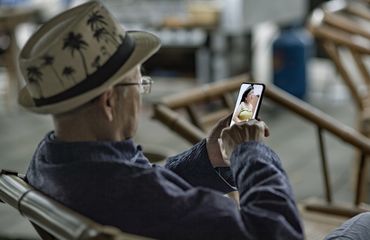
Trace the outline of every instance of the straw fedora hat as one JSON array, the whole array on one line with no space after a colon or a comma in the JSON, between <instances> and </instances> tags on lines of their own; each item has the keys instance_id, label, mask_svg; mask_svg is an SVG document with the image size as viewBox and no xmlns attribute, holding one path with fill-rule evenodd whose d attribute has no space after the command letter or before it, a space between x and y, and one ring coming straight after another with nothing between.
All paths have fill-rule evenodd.
<instances>
[{"instance_id":1,"label":"straw fedora hat","mask_svg":"<svg viewBox=\"0 0 370 240\"><path fill-rule=\"evenodd\" d=\"M30 38L19 54L19 65L26 82L26 86L20 90L18 101L20 105L33 112L45 114L59 114L73 109L100 95L104 91L118 82L137 65L145 61L160 48L160 39L151 33L140 31L125 31L119 23L99 1L90 1L89 2L63 12L46 23Z\"/></svg>"}]
</instances>

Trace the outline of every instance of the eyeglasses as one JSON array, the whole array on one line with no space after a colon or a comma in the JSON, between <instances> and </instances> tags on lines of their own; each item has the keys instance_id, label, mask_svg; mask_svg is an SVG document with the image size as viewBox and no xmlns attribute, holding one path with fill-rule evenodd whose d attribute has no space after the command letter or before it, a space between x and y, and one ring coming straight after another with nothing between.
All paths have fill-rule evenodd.
<instances>
[{"instance_id":1,"label":"eyeglasses","mask_svg":"<svg viewBox=\"0 0 370 240\"><path fill-rule=\"evenodd\" d=\"M151 88L153 83L153 81L150 76L142 76L141 81L137 83L121 83L114 85L117 86L126 86L135 85L139 85L139 90L141 94L147 94L151 92Z\"/></svg>"}]
</instances>

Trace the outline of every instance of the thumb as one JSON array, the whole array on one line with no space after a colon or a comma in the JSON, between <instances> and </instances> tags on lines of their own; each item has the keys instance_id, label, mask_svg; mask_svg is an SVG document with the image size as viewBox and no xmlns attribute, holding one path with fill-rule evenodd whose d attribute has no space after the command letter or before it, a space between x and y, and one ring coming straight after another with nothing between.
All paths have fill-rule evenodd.
<instances>
[{"instance_id":1,"label":"thumb","mask_svg":"<svg viewBox=\"0 0 370 240\"><path fill-rule=\"evenodd\" d=\"M209 138L219 138L220 135L222 130L227 127L229 126L231 120L232 114L228 114L217 122L210 132Z\"/></svg>"},{"instance_id":2,"label":"thumb","mask_svg":"<svg viewBox=\"0 0 370 240\"><path fill-rule=\"evenodd\" d=\"M219 120L219 126L223 126L223 128L228 126L230 124L232 116L232 113L229 114L225 116Z\"/></svg>"}]
</instances>

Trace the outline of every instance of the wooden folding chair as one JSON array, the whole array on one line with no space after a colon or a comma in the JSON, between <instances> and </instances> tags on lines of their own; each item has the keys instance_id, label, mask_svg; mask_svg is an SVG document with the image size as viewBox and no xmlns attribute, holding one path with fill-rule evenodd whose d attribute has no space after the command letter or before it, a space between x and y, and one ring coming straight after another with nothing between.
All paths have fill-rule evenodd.
<instances>
[{"instance_id":1,"label":"wooden folding chair","mask_svg":"<svg viewBox=\"0 0 370 240\"><path fill-rule=\"evenodd\" d=\"M314 10L308 22L308 28L317 39L323 46L341 76L351 95L359 113L359 130L366 135L370 137L370 74L365 62L366 58L370 57L370 31L368 31L370 20L370 10L367 4L356 1L342 1L334 0L320 6L322 7ZM353 59L354 64L361 76L356 80L352 75L350 69L353 65L349 65L343 60L350 60L341 56L341 51L347 51Z\"/></svg>"},{"instance_id":2,"label":"wooden folding chair","mask_svg":"<svg viewBox=\"0 0 370 240\"><path fill-rule=\"evenodd\" d=\"M333 62L345 85L348 89L356 106L358 114L357 118L359 131L370 138L370 73L365 61L369 58L370 54L370 20L370 13L369 4L363 1L354 1L334 0L324 4L319 8L314 10L309 19L308 24L308 28L323 47L331 60ZM357 166L359 174L363 175L366 180L368 167L366 159L360 158ZM353 70L357 70L360 74L359 78L354 76ZM343 56L343 52L349 53L350 58ZM347 63L352 58L353 65ZM367 191L366 186L363 191ZM353 66L357 69L352 70Z\"/></svg>"},{"instance_id":3,"label":"wooden folding chair","mask_svg":"<svg viewBox=\"0 0 370 240\"><path fill-rule=\"evenodd\" d=\"M236 94L242 82L248 81L248 75L241 75L227 80L188 90L175 95L165 97L159 102L154 105L154 111L153 118L159 121L183 138L193 144L199 141L206 136L209 123L214 122L223 116L233 111L233 107L229 98ZM370 154L370 142L368 138L364 136L356 130L349 127L321 111L277 88L272 85L266 85L265 97L277 104L300 116L317 127L318 134L319 150L321 157L322 172L324 181L323 186L325 194L325 202L307 204L306 209L311 210L340 215L348 217L353 216L361 212L370 210L361 206L361 190L364 184L363 179L363 171L359 171L354 193L355 199L351 207L346 207L341 205L337 205L333 200L329 172L326 155L326 150L323 135L324 131L331 133L336 137L353 147L359 150L364 161Z\"/></svg>"},{"instance_id":4,"label":"wooden folding chair","mask_svg":"<svg viewBox=\"0 0 370 240\"><path fill-rule=\"evenodd\" d=\"M43 240L59 239L100 240L143 240L149 238L140 237L135 235L124 233L113 227L101 225L69 209L36 190L26 183L22 177L15 172L0 170L0 200L12 207L18 210L20 214L27 218L32 224Z\"/></svg>"}]
</instances>

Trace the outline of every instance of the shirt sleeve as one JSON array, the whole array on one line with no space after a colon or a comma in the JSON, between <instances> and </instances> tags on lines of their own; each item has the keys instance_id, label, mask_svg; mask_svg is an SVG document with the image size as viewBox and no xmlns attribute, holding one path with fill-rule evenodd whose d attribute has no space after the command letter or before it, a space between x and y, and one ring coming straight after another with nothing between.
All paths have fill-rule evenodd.
<instances>
[{"instance_id":1,"label":"shirt sleeve","mask_svg":"<svg viewBox=\"0 0 370 240\"><path fill-rule=\"evenodd\" d=\"M303 231L298 210L295 202L293 193L287 176L281 165L279 157L267 146L258 142L246 142L238 146L234 151L231 157L231 166L232 174L240 195L240 204L239 208L229 199L209 189L198 187L184 192L176 197L176 201L184 206L183 213L179 213L183 217L176 222L176 226L172 227L177 233L192 229L194 240L198 237L212 236L216 239L262 239L267 240L304 239ZM168 164L179 164L180 166L172 166L176 173L185 178L190 183L199 181L202 172L191 163L191 159L172 161ZM187 179L185 171L190 169L194 174ZM190 158L195 153L188 152L185 158Z\"/></svg>"},{"instance_id":2,"label":"shirt sleeve","mask_svg":"<svg viewBox=\"0 0 370 240\"><path fill-rule=\"evenodd\" d=\"M188 150L182 153L172 157L168 158L167 162L165 167L180 176L193 186L198 186L210 188L219 191L223 193L227 193L236 190L232 175L230 168L213 168L213 167L208 157L206 146L206 141L205 139L200 142Z\"/></svg>"},{"instance_id":3,"label":"shirt sleeve","mask_svg":"<svg viewBox=\"0 0 370 240\"><path fill-rule=\"evenodd\" d=\"M353 217L345 222L339 227L332 231L329 235L325 237L325 240L341 240L339 239L348 240L366 240L370 239L370 212L366 212L357 215Z\"/></svg>"},{"instance_id":4,"label":"shirt sleeve","mask_svg":"<svg viewBox=\"0 0 370 240\"><path fill-rule=\"evenodd\" d=\"M248 142L239 145L234 151L231 157L231 167L240 195L240 213L249 233L257 239L303 239L303 232L293 193L287 176L281 165L280 160L276 154L269 148L265 145L257 142Z\"/></svg>"},{"instance_id":5,"label":"shirt sleeve","mask_svg":"<svg viewBox=\"0 0 370 240\"><path fill-rule=\"evenodd\" d=\"M160 189L166 189L165 193L161 203L165 205L168 213L165 221L155 226L155 232L151 236L163 239L245 239L252 240L256 239L271 240L299 240L304 239L300 218L289 181L277 155L265 145L257 142L249 142L239 145L233 153L231 159L231 169L240 193L240 203L239 207L230 199L217 192L207 188L200 187L192 188L187 186L174 176L172 172L161 172L161 180L157 182L161 185Z\"/></svg>"}]
</instances>

